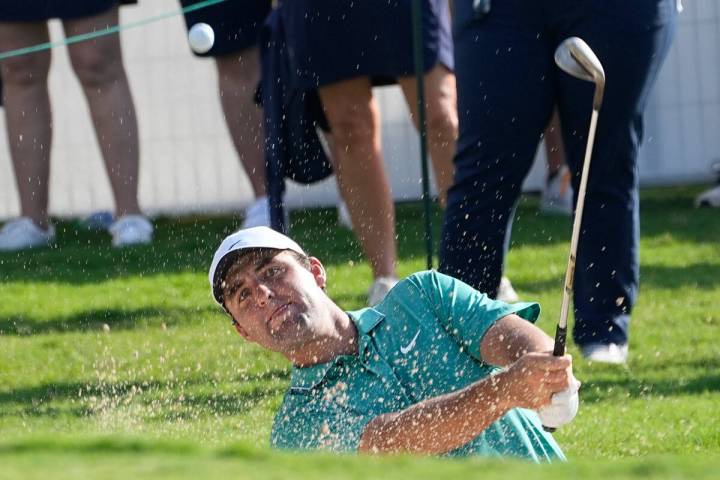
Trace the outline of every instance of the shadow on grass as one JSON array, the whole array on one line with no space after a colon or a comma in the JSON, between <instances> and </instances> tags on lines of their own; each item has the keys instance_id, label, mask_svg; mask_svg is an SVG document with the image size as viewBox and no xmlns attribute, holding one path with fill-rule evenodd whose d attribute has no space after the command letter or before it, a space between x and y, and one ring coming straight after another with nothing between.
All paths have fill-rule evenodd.
<instances>
[{"instance_id":1,"label":"shadow on grass","mask_svg":"<svg viewBox=\"0 0 720 480\"><path fill-rule=\"evenodd\" d=\"M186 272L206 273L215 249L224 237L236 229L239 222L231 217L218 218L193 218L161 219L155 222L156 228L155 239L152 245L115 249L110 247L108 234L85 231L74 222L57 222L58 245L52 248L0 254L0 282L60 282L80 285L101 282L117 278ZM334 209L313 209L292 214L292 236L312 255L319 257L327 265L345 263L349 260L364 261L364 256L353 232L338 227ZM399 249L403 258L424 258L425 252L421 205L417 204L398 205L399 227L402 231ZM440 211L436 209L434 215L435 238L437 242L440 222Z\"/></svg>"},{"instance_id":2,"label":"shadow on grass","mask_svg":"<svg viewBox=\"0 0 720 480\"><path fill-rule=\"evenodd\" d=\"M198 453L200 449L197 444L192 444L177 440L158 439L144 440L137 438L125 438L114 436L110 437L86 438L81 437L69 439L61 437L45 436L35 436L34 438L0 444L0 454L12 454L32 452L58 452L65 455L71 452L83 454L111 453L130 453L134 454L151 452L155 451L181 454ZM242 452L241 446L238 451ZM245 449L251 452L249 448Z\"/></svg>"},{"instance_id":3,"label":"shadow on grass","mask_svg":"<svg viewBox=\"0 0 720 480\"><path fill-rule=\"evenodd\" d=\"M667 237L698 244L716 244L720 233L720 218L714 209L696 209L693 204L695 196L705 187L701 186L687 186L682 187L642 189L641 194L641 234L643 239L658 237ZM571 235L572 219L568 217L541 214L538 207L539 203L536 195L526 195L521 198L512 229L512 247L533 246L547 246L555 244L569 244Z\"/></svg>"},{"instance_id":4,"label":"shadow on grass","mask_svg":"<svg viewBox=\"0 0 720 480\"><path fill-rule=\"evenodd\" d=\"M260 405L284 393L287 388L283 385L270 385L262 384L231 394L185 394L181 396L165 396L163 401L178 407L168 410L161 410L152 418L157 421L190 420L197 417L198 413L208 413L220 416L232 416L245 414Z\"/></svg>"},{"instance_id":5,"label":"shadow on grass","mask_svg":"<svg viewBox=\"0 0 720 480\"><path fill-rule=\"evenodd\" d=\"M686 378L676 379L668 379L652 381L637 378L594 380L583 384L581 396L583 402L598 402L607 400L609 392L615 399L621 394L631 399L654 397L667 397L689 395L695 395L708 392L720 392L720 374L711 374L713 373Z\"/></svg>"},{"instance_id":6,"label":"shadow on grass","mask_svg":"<svg viewBox=\"0 0 720 480\"><path fill-rule=\"evenodd\" d=\"M720 392L720 358L706 357L675 359L667 358L661 359L653 359L648 363L641 363L633 369L644 373L635 376L632 371L619 369L615 366L608 366L598 365L601 370L593 375L594 379L584 382L582 389L582 402L596 402L614 398L630 398L667 397L687 395L696 395L708 392Z\"/></svg>"},{"instance_id":7,"label":"shadow on grass","mask_svg":"<svg viewBox=\"0 0 720 480\"><path fill-rule=\"evenodd\" d=\"M57 222L58 244L52 248L10 253L0 253L0 282L60 282L80 285L101 282L117 278L186 272L206 272L215 249L223 238L237 228L238 220L226 218L195 218L161 219L155 222L156 232L153 244L120 249L110 247L108 234L84 231L74 222ZM352 231L338 227L334 209L313 209L292 214L292 235L311 255L319 257L327 265L345 263L350 259L360 262L365 261L362 251ZM399 250L403 259L425 257L424 229L420 204L398 205L398 229L403 231L399 241ZM437 243L440 224L440 211L436 208L434 212L434 237Z\"/></svg>"},{"instance_id":8,"label":"shadow on grass","mask_svg":"<svg viewBox=\"0 0 720 480\"><path fill-rule=\"evenodd\" d=\"M716 290L720 284L719 268L717 263L700 264L700 263L690 265L674 267L654 265L641 265L640 272L640 285L654 288L673 289L688 287L693 287L699 290ZM564 277L564 272L552 278L534 281L524 281L514 278L512 280L514 288L522 292L539 292L554 291L562 292Z\"/></svg>"},{"instance_id":9,"label":"shadow on grass","mask_svg":"<svg viewBox=\"0 0 720 480\"><path fill-rule=\"evenodd\" d=\"M237 223L233 218L212 219L181 218L177 219L161 219L155 222L156 232L153 244L119 249L111 248L107 234L85 231L73 222L57 222L58 234L57 245L52 248L0 254L0 281L50 281L77 284L95 283L115 278L137 275L152 275L161 273L196 272L205 271L215 249L224 236L233 231Z\"/></svg>"},{"instance_id":10,"label":"shadow on grass","mask_svg":"<svg viewBox=\"0 0 720 480\"><path fill-rule=\"evenodd\" d=\"M151 405L160 395L163 404L180 406L179 410L164 413L160 408L155 418L190 418L192 413L202 411L222 415L230 415L239 414L251 409L260 402L281 394L287 389L284 384L290 377L289 369L277 368L257 373L238 376L232 381L238 385L234 393L214 392L192 392L193 388L213 388L215 378L208 376L198 377L170 382L166 381L146 381L103 383L52 383L0 392L0 417L17 415L19 410L11 408L20 406L23 415L38 417L56 417L60 414L78 416L91 416L97 411L81 402L91 398L114 398L119 399L137 397L144 405ZM58 406L57 403L67 403L72 401L71 405Z\"/></svg>"},{"instance_id":11,"label":"shadow on grass","mask_svg":"<svg viewBox=\"0 0 720 480\"><path fill-rule=\"evenodd\" d=\"M46 319L40 319L24 316L0 317L0 334L24 336L38 334L61 332L102 331L104 323L108 325L112 330L128 330L151 323L156 323L159 327L162 322L169 326L197 321L197 316L218 312L217 308L212 305L202 307L192 308L184 308L176 307L125 309L95 309L82 312L69 316L62 316Z\"/></svg>"},{"instance_id":12,"label":"shadow on grass","mask_svg":"<svg viewBox=\"0 0 720 480\"><path fill-rule=\"evenodd\" d=\"M239 222L231 217L215 218L184 217L175 219L160 219L156 221L156 235L153 245L119 249L110 248L108 234L84 231L76 222L58 222L58 246L54 248L14 253L0 253L0 281L50 281L77 284L93 283L121 277L186 272L205 272L215 249L224 236L236 229ZM715 243L720 233L720 221L715 211L697 210L692 207L692 201L699 187L644 190L642 197L642 237L667 236L696 243ZM326 208L292 212L292 236L312 254L327 264L345 263L349 260L364 261L364 257L353 232L338 227L335 210ZM513 229L513 245L521 247L570 243L571 223L569 218L537 214L537 197L525 196L520 203ZM398 251L402 260L424 259L426 255L423 210L421 202L397 204ZM435 203L432 216L434 251L437 255L443 213Z\"/></svg>"},{"instance_id":13,"label":"shadow on grass","mask_svg":"<svg viewBox=\"0 0 720 480\"><path fill-rule=\"evenodd\" d=\"M712 264L695 264L679 267L672 267L652 265L641 266L641 285L648 284L658 288L665 288L672 289L691 286L701 290L705 290L716 289L720 283L720 277L718 263Z\"/></svg>"},{"instance_id":14,"label":"shadow on grass","mask_svg":"<svg viewBox=\"0 0 720 480\"><path fill-rule=\"evenodd\" d=\"M360 245L355 236L354 232L338 226L335 209L313 209L294 212L292 223L292 236L310 255L318 257L325 265L344 264L349 260L360 262L365 261ZM409 202L396 204L396 228L398 235L398 255L404 260L426 258L425 227L422 204L418 202ZM442 212L437 205L433 203L432 216L432 234L435 246L433 254L437 255L437 251L442 217Z\"/></svg>"}]
</instances>

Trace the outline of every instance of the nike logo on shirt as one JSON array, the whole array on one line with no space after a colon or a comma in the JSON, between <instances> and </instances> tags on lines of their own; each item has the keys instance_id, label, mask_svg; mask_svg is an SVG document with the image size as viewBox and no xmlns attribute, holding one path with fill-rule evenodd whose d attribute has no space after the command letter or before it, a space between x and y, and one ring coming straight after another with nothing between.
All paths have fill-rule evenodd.
<instances>
[{"instance_id":1,"label":"nike logo on shirt","mask_svg":"<svg viewBox=\"0 0 720 480\"><path fill-rule=\"evenodd\" d=\"M401 346L400 348L401 354L405 355L413 349L416 343L416 341L420 333L419 329L409 344L405 346Z\"/></svg>"}]
</instances>

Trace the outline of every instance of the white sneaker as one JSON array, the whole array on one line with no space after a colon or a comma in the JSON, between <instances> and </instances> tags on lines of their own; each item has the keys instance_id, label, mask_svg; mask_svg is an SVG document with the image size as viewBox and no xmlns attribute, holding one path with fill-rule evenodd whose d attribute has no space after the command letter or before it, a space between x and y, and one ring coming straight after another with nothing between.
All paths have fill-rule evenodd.
<instances>
[{"instance_id":1,"label":"white sneaker","mask_svg":"<svg viewBox=\"0 0 720 480\"><path fill-rule=\"evenodd\" d=\"M597 362L613 364L624 364L627 362L628 352L628 344L618 344L612 343L608 344L600 343L591 343L580 347L582 354L587 360Z\"/></svg>"},{"instance_id":2,"label":"white sneaker","mask_svg":"<svg viewBox=\"0 0 720 480\"><path fill-rule=\"evenodd\" d=\"M394 277L379 277L375 279L368 292L368 306L374 306L381 302L389 291L398 283L398 279Z\"/></svg>"},{"instance_id":3,"label":"white sneaker","mask_svg":"<svg viewBox=\"0 0 720 480\"><path fill-rule=\"evenodd\" d=\"M124 215L114 222L108 229L112 236L112 245L115 247L122 247L136 245L148 244L152 242L154 229L152 223L145 217L141 215Z\"/></svg>"},{"instance_id":4,"label":"white sneaker","mask_svg":"<svg viewBox=\"0 0 720 480\"><path fill-rule=\"evenodd\" d=\"M555 175L548 179L542 192L541 198L540 209L543 213L553 214L572 215L573 211L573 192L571 184L571 173L567 166L563 166Z\"/></svg>"},{"instance_id":5,"label":"white sneaker","mask_svg":"<svg viewBox=\"0 0 720 480\"><path fill-rule=\"evenodd\" d=\"M514 289L508 277L503 276L498 287L496 299L508 303L515 303L521 301L517 293Z\"/></svg>"},{"instance_id":6,"label":"white sneaker","mask_svg":"<svg viewBox=\"0 0 720 480\"><path fill-rule=\"evenodd\" d=\"M353 230L353 226L352 222L347 205L344 201L340 200L337 209L337 220L339 225L349 230Z\"/></svg>"},{"instance_id":7,"label":"white sneaker","mask_svg":"<svg viewBox=\"0 0 720 480\"><path fill-rule=\"evenodd\" d=\"M270 212L268 199L265 195L257 198L245 211L245 217L241 227L242 229L263 226L270 227L271 225Z\"/></svg>"},{"instance_id":8,"label":"white sneaker","mask_svg":"<svg viewBox=\"0 0 720 480\"><path fill-rule=\"evenodd\" d=\"M712 207L716 208L720 207L720 185L705 191L696 198L695 203L696 207Z\"/></svg>"},{"instance_id":9,"label":"white sneaker","mask_svg":"<svg viewBox=\"0 0 720 480\"><path fill-rule=\"evenodd\" d=\"M55 240L55 229L53 225L49 225L47 230L43 230L34 223L30 218L25 217L21 217L7 222L0 230L0 251L17 251L31 248L44 247L49 246L51 242Z\"/></svg>"}]
</instances>

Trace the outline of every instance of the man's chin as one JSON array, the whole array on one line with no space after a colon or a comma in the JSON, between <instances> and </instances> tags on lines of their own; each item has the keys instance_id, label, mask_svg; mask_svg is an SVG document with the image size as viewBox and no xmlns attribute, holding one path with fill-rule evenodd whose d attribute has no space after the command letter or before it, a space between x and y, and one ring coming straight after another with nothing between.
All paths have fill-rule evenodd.
<instances>
[{"instance_id":1,"label":"man's chin","mask_svg":"<svg viewBox=\"0 0 720 480\"><path fill-rule=\"evenodd\" d=\"M271 332L272 339L286 351L290 349L300 349L311 340L311 336L306 324L305 320L302 315L293 315L285 320L276 331Z\"/></svg>"},{"instance_id":2,"label":"man's chin","mask_svg":"<svg viewBox=\"0 0 720 480\"><path fill-rule=\"evenodd\" d=\"M275 328L270 328L270 336L279 342L290 341L294 338L301 337L304 323L298 314L291 312L286 312L281 322L275 325Z\"/></svg>"}]
</instances>

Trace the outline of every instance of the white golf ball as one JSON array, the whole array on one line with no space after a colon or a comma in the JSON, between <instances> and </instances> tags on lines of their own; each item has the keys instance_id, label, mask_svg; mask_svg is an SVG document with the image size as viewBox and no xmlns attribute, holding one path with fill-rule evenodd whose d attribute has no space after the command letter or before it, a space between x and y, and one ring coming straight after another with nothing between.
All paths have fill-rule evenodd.
<instances>
[{"instance_id":1,"label":"white golf ball","mask_svg":"<svg viewBox=\"0 0 720 480\"><path fill-rule=\"evenodd\" d=\"M205 23L195 23L188 32L188 41L190 46L193 51L200 54L208 52L213 46L215 37L214 32L211 26Z\"/></svg>"}]
</instances>

